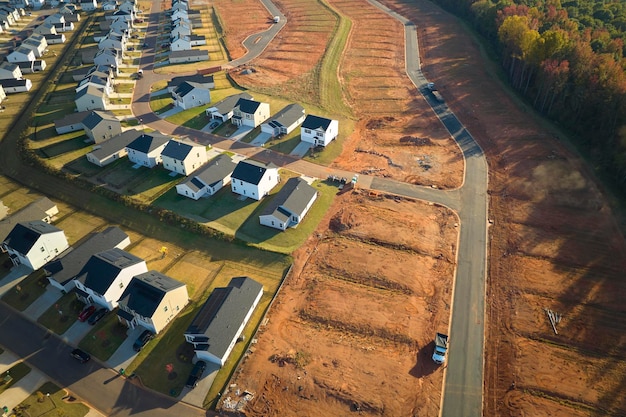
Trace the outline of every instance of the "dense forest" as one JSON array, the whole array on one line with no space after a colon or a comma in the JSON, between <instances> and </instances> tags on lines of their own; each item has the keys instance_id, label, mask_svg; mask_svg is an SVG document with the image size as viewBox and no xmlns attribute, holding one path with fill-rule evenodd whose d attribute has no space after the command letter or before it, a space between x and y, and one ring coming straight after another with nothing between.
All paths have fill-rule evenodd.
<instances>
[{"instance_id":1,"label":"dense forest","mask_svg":"<svg viewBox=\"0 0 626 417\"><path fill-rule=\"evenodd\" d=\"M557 0L433 0L437 3L468 21L491 43L500 55L503 66L513 87L519 91L536 110L559 123L580 138L585 151L591 155L594 165L606 171L623 187L626 183L626 61L626 46L624 42L626 31L626 2L622 0L570 0L563 3Z\"/></svg>"}]
</instances>

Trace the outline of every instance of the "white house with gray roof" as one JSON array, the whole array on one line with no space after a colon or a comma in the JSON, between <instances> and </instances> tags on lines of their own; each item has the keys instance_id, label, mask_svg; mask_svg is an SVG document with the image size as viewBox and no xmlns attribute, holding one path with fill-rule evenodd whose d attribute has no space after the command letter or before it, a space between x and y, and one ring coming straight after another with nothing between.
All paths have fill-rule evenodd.
<instances>
[{"instance_id":1,"label":"white house with gray roof","mask_svg":"<svg viewBox=\"0 0 626 417\"><path fill-rule=\"evenodd\" d=\"M247 126L255 128L268 119L270 115L270 104L244 98L240 98L234 107L231 122L237 126Z\"/></svg>"},{"instance_id":2,"label":"white house with gray roof","mask_svg":"<svg viewBox=\"0 0 626 417\"><path fill-rule=\"evenodd\" d=\"M14 63L6 62L8 61L3 61L0 65L0 79L18 79L22 78L22 73L18 65Z\"/></svg>"},{"instance_id":3,"label":"white house with gray roof","mask_svg":"<svg viewBox=\"0 0 626 417\"><path fill-rule=\"evenodd\" d=\"M284 231L288 228L295 228L300 224L317 198L318 192L304 180L298 177L294 177L289 179L268 205L263 210L259 218L261 226L262 225Z\"/></svg>"},{"instance_id":4,"label":"white house with gray roof","mask_svg":"<svg viewBox=\"0 0 626 417\"><path fill-rule=\"evenodd\" d=\"M44 268L47 278L50 284L61 291L68 292L73 289L75 284L73 280L79 273L93 254L114 248L123 249L127 247L130 243L130 239L128 235L118 227L112 226L103 231L91 234L83 243L67 252L65 255L47 264Z\"/></svg>"},{"instance_id":5,"label":"white house with gray roof","mask_svg":"<svg viewBox=\"0 0 626 417\"><path fill-rule=\"evenodd\" d=\"M126 150L129 159L132 163L150 168L152 168L163 162L161 155L165 147L171 138L157 132L152 132L150 133L143 133L132 142L126 146Z\"/></svg>"},{"instance_id":6,"label":"white house with gray roof","mask_svg":"<svg viewBox=\"0 0 626 417\"><path fill-rule=\"evenodd\" d=\"M21 264L26 266L33 270L37 270L69 248L67 238L62 230L41 220L32 221L17 223L4 240L2 244L2 249L7 252L13 264L17 266Z\"/></svg>"},{"instance_id":7,"label":"white house with gray roof","mask_svg":"<svg viewBox=\"0 0 626 417\"><path fill-rule=\"evenodd\" d=\"M278 172L278 167L272 163L267 164L260 162L247 159L239 162L236 167L231 176L231 190L235 193L259 201L265 196L269 194L272 189L279 183L280 179Z\"/></svg>"},{"instance_id":8,"label":"white house with gray roof","mask_svg":"<svg viewBox=\"0 0 626 417\"><path fill-rule=\"evenodd\" d=\"M84 130L83 120L89 115L91 114L91 111L85 111L81 112L73 112L66 115L62 118L54 121L55 125L55 130L59 135L80 130Z\"/></svg>"},{"instance_id":9,"label":"white house with gray roof","mask_svg":"<svg viewBox=\"0 0 626 417\"><path fill-rule=\"evenodd\" d=\"M213 106L206 109L205 111L206 115L212 119L218 119L224 122L228 120L232 117L234 113L234 109L239 100L243 98L244 99L252 100L253 98L247 93L240 93L225 98L217 103Z\"/></svg>"},{"instance_id":10,"label":"white house with gray roof","mask_svg":"<svg viewBox=\"0 0 626 417\"><path fill-rule=\"evenodd\" d=\"M174 64L196 62L206 61L209 60L209 55L207 50L195 49L190 50L172 51L169 55L169 63Z\"/></svg>"},{"instance_id":11,"label":"white house with gray roof","mask_svg":"<svg viewBox=\"0 0 626 417\"><path fill-rule=\"evenodd\" d=\"M15 50L7 55L6 58L9 62L14 63L29 61L35 61L36 57L34 51L30 49L23 46L20 46Z\"/></svg>"},{"instance_id":12,"label":"white house with gray roof","mask_svg":"<svg viewBox=\"0 0 626 417\"><path fill-rule=\"evenodd\" d=\"M108 97L105 91L92 85L90 85L80 90L76 93L75 100L77 111L98 110L105 110L108 106Z\"/></svg>"},{"instance_id":13,"label":"white house with gray roof","mask_svg":"<svg viewBox=\"0 0 626 417\"><path fill-rule=\"evenodd\" d=\"M130 129L94 146L92 151L86 154L87 160L92 163L101 167L103 167L122 158L127 155L126 147L143 133L135 129Z\"/></svg>"},{"instance_id":14,"label":"white house with gray roof","mask_svg":"<svg viewBox=\"0 0 626 417\"><path fill-rule=\"evenodd\" d=\"M185 82L191 82L202 85L205 88L209 90L215 88L214 76L210 75L194 74L194 75L174 77L168 81L167 85L167 89L170 94L178 87Z\"/></svg>"},{"instance_id":15,"label":"white house with gray roof","mask_svg":"<svg viewBox=\"0 0 626 417\"><path fill-rule=\"evenodd\" d=\"M174 105L186 110L195 107L201 106L211 102L211 97L210 90L205 85L189 81L185 81L178 86L172 93L172 98L174 102Z\"/></svg>"},{"instance_id":16,"label":"white house with gray roof","mask_svg":"<svg viewBox=\"0 0 626 417\"><path fill-rule=\"evenodd\" d=\"M213 195L231 181L231 177L236 165L228 155L221 154L216 157L200 168L176 186L177 193L197 201L200 197L209 197Z\"/></svg>"},{"instance_id":17,"label":"white house with gray roof","mask_svg":"<svg viewBox=\"0 0 626 417\"><path fill-rule=\"evenodd\" d=\"M314 115L307 115L301 127L301 141L310 143L315 146L326 146L338 136L338 121Z\"/></svg>"},{"instance_id":18,"label":"white house with gray roof","mask_svg":"<svg viewBox=\"0 0 626 417\"><path fill-rule=\"evenodd\" d=\"M193 346L197 359L207 361L222 366L226 361L263 295L263 285L248 277L235 277L229 282L228 286L215 288L184 333L185 340Z\"/></svg>"},{"instance_id":19,"label":"white house with gray roof","mask_svg":"<svg viewBox=\"0 0 626 417\"><path fill-rule=\"evenodd\" d=\"M74 279L75 290L78 298L86 303L95 303L112 311L118 305L118 301L133 277L148 271L145 260L118 248L114 248L92 255Z\"/></svg>"},{"instance_id":20,"label":"white house with gray roof","mask_svg":"<svg viewBox=\"0 0 626 417\"><path fill-rule=\"evenodd\" d=\"M164 168L170 171L187 176L205 164L208 160L205 146L190 142L171 139L161 153L162 163Z\"/></svg>"},{"instance_id":21,"label":"white house with gray roof","mask_svg":"<svg viewBox=\"0 0 626 417\"><path fill-rule=\"evenodd\" d=\"M261 131L269 134L273 137L289 134L299 126L305 120L305 109L298 104L291 104L286 106L273 116L266 122L261 125Z\"/></svg>"},{"instance_id":22,"label":"white house with gray roof","mask_svg":"<svg viewBox=\"0 0 626 417\"><path fill-rule=\"evenodd\" d=\"M157 334L163 330L189 302L189 295L185 284L161 273L152 270L133 277L118 301L118 309L117 313L118 319L121 323L132 329L138 326L148 329Z\"/></svg>"}]
</instances>

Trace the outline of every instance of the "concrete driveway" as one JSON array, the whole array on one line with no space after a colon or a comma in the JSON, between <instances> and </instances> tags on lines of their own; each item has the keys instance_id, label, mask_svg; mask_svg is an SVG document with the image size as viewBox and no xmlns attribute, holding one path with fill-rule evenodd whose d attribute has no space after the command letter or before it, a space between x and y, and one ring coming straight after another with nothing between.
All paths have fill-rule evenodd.
<instances>
[{"instance_id":1,"label":"concrete driveway","mask_svg":"<svg viewBox=\"0 0 626 417\"><path fill-rule=\"evenodd\" d=\"M183 108L178 106L174 106L173 108L165 112L158 115L161 118L166 118L181 112L185 110Z\"/></svg>"},{"instance_id":2,"label":"concrete driveway","mask_svg":"<svg viewBox=\"0 0 626 417\"><path fill-rule=\"evenodd\" d=\"M138 336L146 329L138 325L135 329L129 329L127 332L127 337L119 347L107 361L106 364L113 369L127 368L138 353L133 350L133 345Z\"/></svg>"},{"instance_id":3,"label":"concrete driveway","mask_svg":"<svg viewBox=\"0 0 626 417\"><path fill-rule=\"evenodd\" d=\"M0 296L4 295L8 291L14 286L28 276L32 271L27 267L23 265L19 265L12 268L10 272L0 281Z\"/></svg>"},{"instance_id":4,"label":"concrete driveway","mask_svg":"<svg viewBox=\"0 0 626 417\"><path fill-rule=\"evenodd\" d=\"M272 135L268 133L264 133L262 132L251 141L250 144L254 146L261 146L265 144L266 142L272 138Z\"/></svg>"},{"instance_id":5,"label":"concrete driveway","mask_svg":"<svg viewBox=\"0 0 626 417\"><path fill-rule=\"evenodd\" d=\"M61 291L55 288L50 285L48 285L45 292L36 300L29 306L25 309L23 313L31 320L35 321L59 299L60 299L62 295Z\"/></svg>"},{"instance_id":6,"label":"concrete driveway","mask_svg":"<svg viewBox=\"0 0 626 417\"><path fill-rule=\"evenodd\" d=\"M193 390L187 387L183 389L178 399L179 400L198 407L202 407L205 398L214 381L217 374L220 369L220 367L210 362L207 362L207 367L197 385Z\"/></svg>"},{"instance_id":7,"label":"concrete driveway","mask_svg":"<svg viewBox=\"0 0 626 417\"><path fill-rule=\"evenodd\" d=\"M311 149L312 145L311 143L301 141L292 151L289 155L300 157L304 157L309 150Z\"/></svg>"},{"instance_id":8,"label":"concrete driveway","mask_svg":"<svg viewBox=\"0 0 626 417\"><path fill-rule=\"evenodd\" d=\"M236 141L240 140L253 130L253 128L249 126L241 126L228 138L232 140Z\"/></svg>"}]
</instances>

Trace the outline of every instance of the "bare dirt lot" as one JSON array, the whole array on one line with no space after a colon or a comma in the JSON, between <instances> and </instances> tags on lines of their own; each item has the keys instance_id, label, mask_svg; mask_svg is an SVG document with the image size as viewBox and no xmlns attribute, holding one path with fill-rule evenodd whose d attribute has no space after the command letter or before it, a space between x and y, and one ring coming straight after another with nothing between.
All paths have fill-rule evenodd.
<instances>
[{"instance_id":1,"label":"bare dirt lot","mask_svg":"<svg viewBox=\"0 0 626 417\"><path fill-rule=\"evenodd\" d=\"M255 396L246 408L246 416L299 416L344 415L361 409L361 415L408 415L431 416L438 412L443 372L429 358L433 351L432 335L439 328L447 329L457 234L455 215L447 209L425 203L379 195L348 192L338 197L335 204L306 246L297 252L293 271L280 293L267 323L258 334L258 340L240 373L232 382L238 385L226 396L237 400L236 390L254 392Z\"/></svg>"}]
</instances>

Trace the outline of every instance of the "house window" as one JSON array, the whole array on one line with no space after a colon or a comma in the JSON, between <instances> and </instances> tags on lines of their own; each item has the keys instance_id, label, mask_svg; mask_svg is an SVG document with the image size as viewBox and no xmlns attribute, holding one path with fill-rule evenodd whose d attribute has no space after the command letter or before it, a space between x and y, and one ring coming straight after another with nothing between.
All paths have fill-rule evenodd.
<instances>
[{"instance_id":1,"label":"house window","mask_svg":"<svg viewBox=\"0 0 626 417\"><path fill-rule=\"evenodd\" d=\"M167 312L168 311L168 307L166 306L164 306L164 312Z\"/></svg>"},{"instance_id":2,"label":"house window","mask_svg":"<svg viewBox=\"0 0 626 417\"><path fill-rule=\"evenodd\" d=\"M307 129L304 130L306 134L310 134L311 132L311 130Z\"/></svg>"},{"instance_id":3,"label":"house window","mask_svg":"<svg viewBox=\"0 0 626 417\"><path fill-rule=\"evenodd\" d=\"M279 227L283 228L283 224L281 223L280 222Z\"/></svg>"},{"instance_id":4,"label":"house window","mask_svg":"<svg viewBox=\"0 0 626 417\"><path fill-rule=\"evenodd\" d=\"M108 128L110 130L112 130L112 126L109 125Z\"/></svg>"},{"instance_id":5,"label":"house window","mask_svg":"<svg viewBox=\"0 0 626 417\"><path fill-rule=\"evenodd\" d=\"M43 247L40 248L41 252L45 252L45 248Z\"/></svg>"},{"instance_id":6,"label":"house window","mask_svg":"<svg viewBox=\"0 0 626 417\"><path fill-rule=\"evenodd\" d=\"M120 289L124 287L124 285L121 281L119 284L119 287Z\"/></svg>"},{"instance_id":7,"label":"house window","mask_svg":"<svg viewBox=\"0 0 626 417\"><path fill-rule=\"evenodd\" d=\"M240 185L243 185L243 181L240 180Z\"/></svg>"},{"instance_id":8,"label":"house window","mask_svg":"<svg viewBox=\"0 0 626 417\"><path fill-rule=\"evenodd\" d=\"M271 225L274 226L275 225L274 221L271 221Z\"/></svg>"},{"instance_id":9,"label":"house window","mask_svg":"<svg viewBox=\"0 0 626 417\"><path fill-rule=\"evenodd\" d=\"M92 102L90 103L95 104L95 101L93 100L90 101Z\"/></svg>"}]
</instances>

